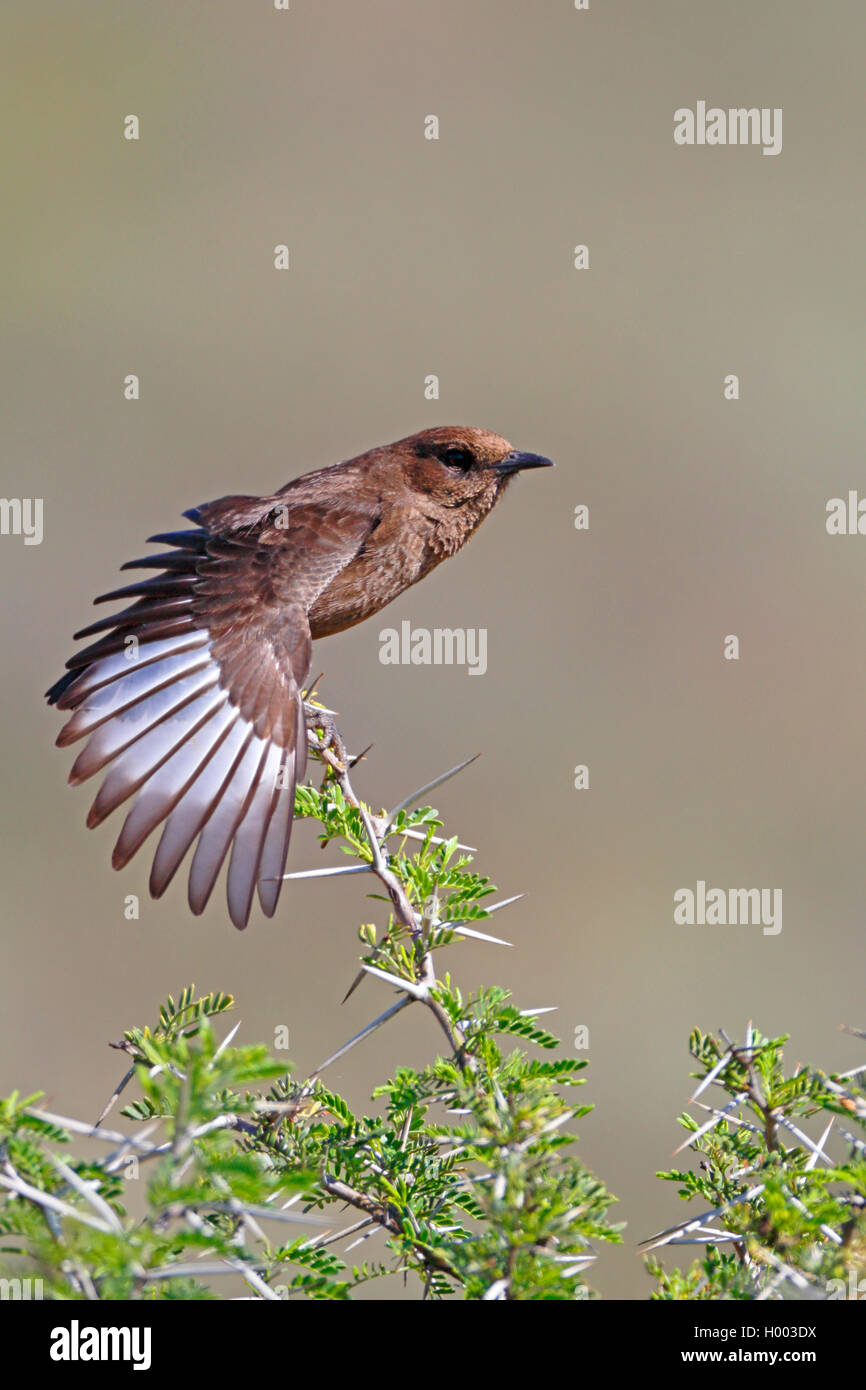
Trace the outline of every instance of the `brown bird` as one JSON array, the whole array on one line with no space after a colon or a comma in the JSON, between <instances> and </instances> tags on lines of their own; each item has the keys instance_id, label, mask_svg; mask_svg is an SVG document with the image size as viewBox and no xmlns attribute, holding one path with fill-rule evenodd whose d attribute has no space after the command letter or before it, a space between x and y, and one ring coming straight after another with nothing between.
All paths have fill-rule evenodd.
<instances>
[{"instance_id":1,"label":"brown bird","mask_svg":"<svg viewBox=\"0 0 866 1390\"><path fill-rule=\"evenodd\" d=\"M202 913L230 847L227 889L230 918L239 929L248 922L255 888L267 917L276 910L290 838L296 785L305 775L307 743L302 693L310 672L312 640L347 629L374 614L464 545L494 506L517 471L551 465L547 458L514 451L506 440L482 429L441 426L293 480L270 497L228 496L185 512L195 528L148 538L172 548L122 566L162 572L94 600L133 600L130 605L76 633L75 639L103 635L68 660L66 673L47 693L48 702L74 712L56 739L60 747L87 737L68 778L75 785L109 767L86 821L91 828L136 793L111 858L115 869L125 866L156 826L163 825L150 876L150 895L161 897L196 838L189 878L189 905L195 914Z\"/></svg>"}]
</instances>

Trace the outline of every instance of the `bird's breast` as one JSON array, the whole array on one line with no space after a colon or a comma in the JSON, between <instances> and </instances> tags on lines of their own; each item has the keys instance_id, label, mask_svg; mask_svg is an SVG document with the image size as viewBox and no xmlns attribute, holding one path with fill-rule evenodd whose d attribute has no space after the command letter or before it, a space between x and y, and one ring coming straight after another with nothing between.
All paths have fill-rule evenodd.
<instances>
[{"instance_id":1,"label":"bird's breast","mask_svg":"<svg viewBox=\"0 0 866 1390\"><path fill-rule=\"evenodd\" d=\"M334 578L311 607L309 614L311 633L314 639L338 632L354 625L379 611L427 573L438 561L422 532L402 533L399 540L380 539L379 543L369 545Z\"/></svg>"}]
</instances>

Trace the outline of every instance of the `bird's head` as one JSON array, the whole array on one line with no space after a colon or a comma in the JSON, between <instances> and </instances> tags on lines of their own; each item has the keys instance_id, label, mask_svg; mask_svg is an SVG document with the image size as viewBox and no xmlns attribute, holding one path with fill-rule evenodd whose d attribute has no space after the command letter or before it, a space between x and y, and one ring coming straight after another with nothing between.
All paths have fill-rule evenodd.
<instances>
[{"instance_id":1,"label":"bird's head","mask_svg":"<svg viewBox=\"0 0 866 1390\"><path fill-rule=\"evenodd\" d=\"M399 451L406 481L413 489L425 494L442 507L455 508L471 504L483 513L492 507L516 473L528 469L552 466L552 461L539 455L515 451L509 442L500 436L479 428L446 426L427 429L400 441L396 447Z\"/></svg>"}]
</instances>

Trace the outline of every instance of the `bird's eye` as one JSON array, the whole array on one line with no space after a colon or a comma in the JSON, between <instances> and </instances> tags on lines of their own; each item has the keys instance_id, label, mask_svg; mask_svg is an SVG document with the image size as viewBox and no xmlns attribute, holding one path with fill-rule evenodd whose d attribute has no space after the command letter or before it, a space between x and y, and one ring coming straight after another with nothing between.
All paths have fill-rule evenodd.
<instances>
[{"instance_id":1,"label":"bird's eye","mask_svg":"<svg viewBox=\"0 0 866 1390\"><path fill-rule=\"evenodd\" d=\"M451 446L444 450L442 456L443 461L447 466L463 470L466 470L472 464L472 456L469 450L460 446Z\"/></svg>"}]
</instances>

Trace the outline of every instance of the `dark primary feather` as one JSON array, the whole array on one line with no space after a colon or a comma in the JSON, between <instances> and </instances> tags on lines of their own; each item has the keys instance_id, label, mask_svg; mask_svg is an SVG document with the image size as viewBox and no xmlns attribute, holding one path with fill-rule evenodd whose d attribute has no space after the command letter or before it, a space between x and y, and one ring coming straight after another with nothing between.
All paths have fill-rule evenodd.
<instances>
[{"instance_id":1,"label":"dark primary feather","mask_svg":"<svg viewBox=\"0 0 866 1390\"><path fill-rule=\"evenodd\" d=\"M132 598L137 602L85 628L78 636L105 635L70 659L67 672L48 692L49 701L72 713L57 740L61 747L86 738L69 777L76 784L108 769L87 819L92 827L134 796L113 853L114 867L123 867L157 827L163 826L149 883L154 897L163 893L195 841L189 879L189 904L196 914L204 909L226 856L228 909L236 927L247 924L255 888L267 916L276 910L291 832L295 786L304 775L307 753L301 691L310 671L311 639L308 610L321 590L355 556L375 523L369 509L306 503L294 505L282 529L257 499L227 498L188 513L197 529L152 537L174 550L130 563L123 568L160 568L161 574L102 595L96 603Z\"/></svg>"}]
</instances>

